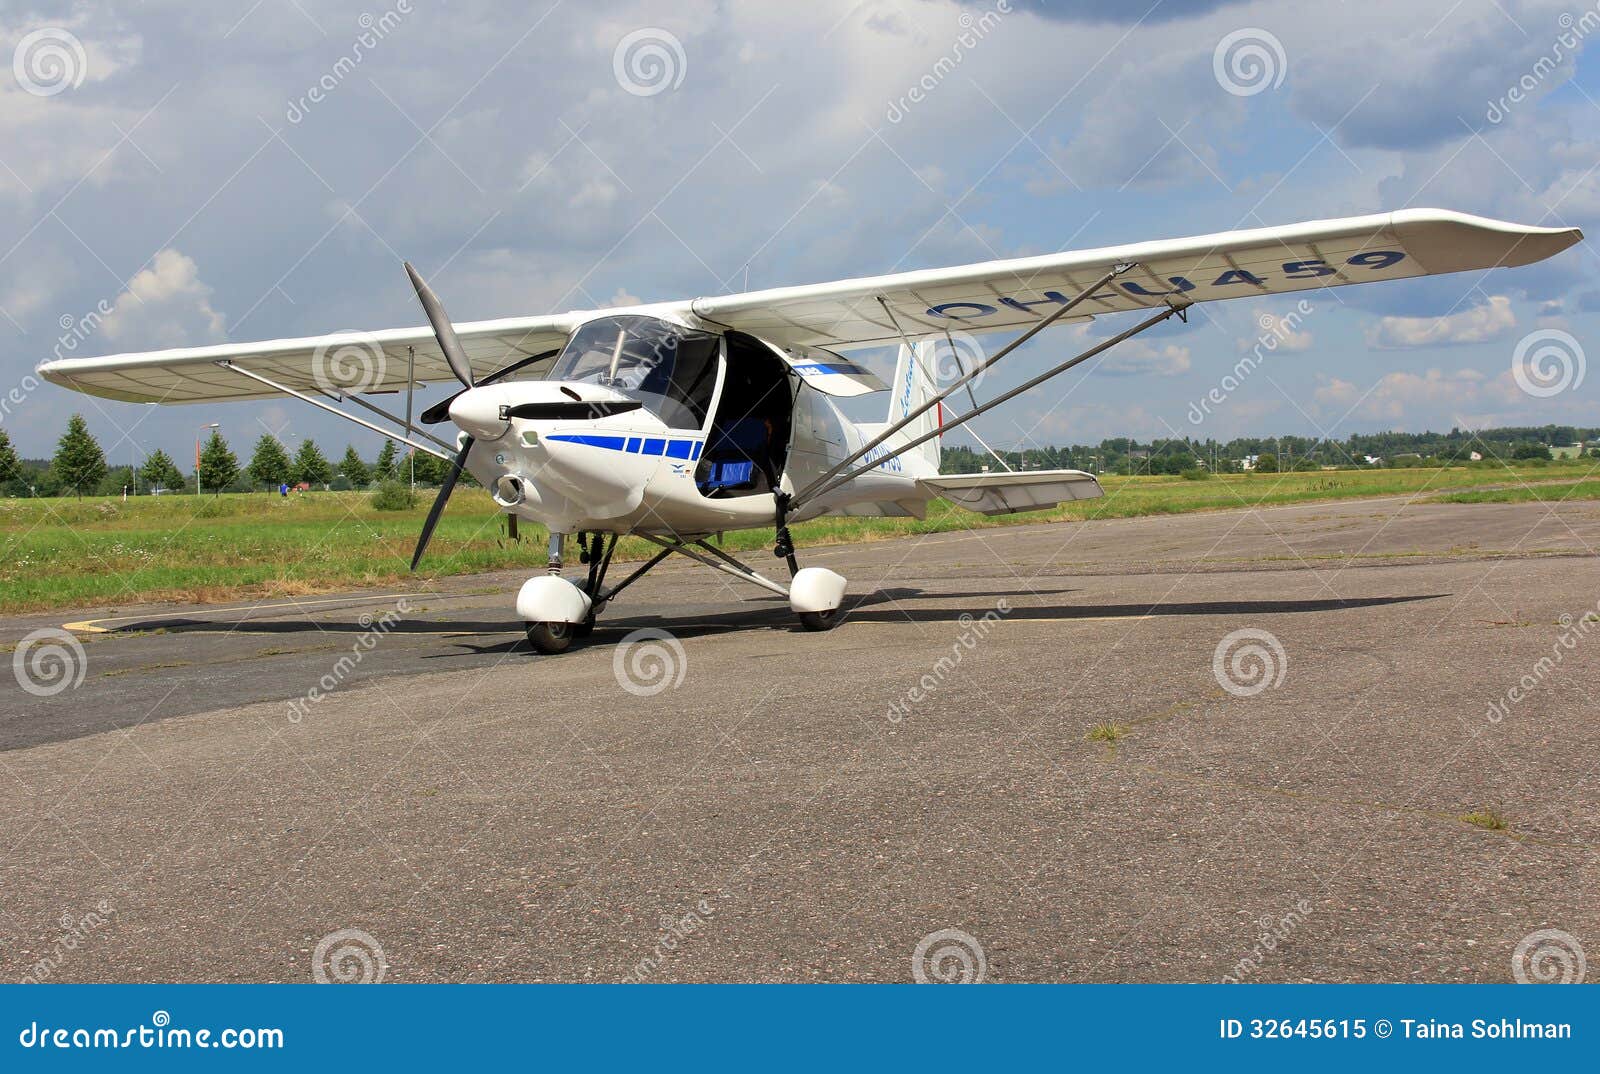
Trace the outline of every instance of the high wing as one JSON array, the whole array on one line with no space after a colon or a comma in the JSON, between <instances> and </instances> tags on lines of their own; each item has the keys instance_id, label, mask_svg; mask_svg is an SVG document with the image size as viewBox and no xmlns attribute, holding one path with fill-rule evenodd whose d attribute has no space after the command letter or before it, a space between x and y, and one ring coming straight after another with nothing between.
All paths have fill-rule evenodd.
<instances>
[{"instance_id":1,"label":"high wing","mask_svg":"<svg viewBox=\"0 0 1600 1074\"><path fill-rule=\"evenodd\" d=\"M1527 227L1438 209L1410 209L1387 213L1150 242L694 300L692 311L708 320L781 343L826 346L888 342L901 338L895 322L911 337L958 330L973 333L1030 326L1119 264L1135 265L1057 323L1086 320L1095 315L1159 306L1170 294L1196 301L1281 294L1332 286L1525 264L1545 259L1582 240L1580 229Z\"/></svg>"},{"instance_id":2,"label":"high wing","mask_svg":"<svg viewBox=\"0 0 1600 1074\"><path fill-rule=\"evenodd\" d=\"M52 361L39 366L40 375L54 383L93 395L130 402L171 403L257 399L284 395L259 382L217 365L229 361L295 390L308 392L347 389L365 394L406 390L410 349L415 351L416 383L456 382L429 326L371 332L342 332L322 336ZM454 327L478 379L524 358L560 348L583 317L579 313L458 324Z\"/></svg>"},{"instance_id":3,"label":"high wing","mask_svg":"<svg viewBox=\"0 0 1600 1074\"><path fill-rule=\"evenodd\" d=\"M1331 286L1527 264L1552 256L1582 240L1579 229L1529 227L1437 209L1411 210L1081 251L628 308L643 313L701 319L790 347L880 343L956 330L975 333L1031 326L1117 265L1133 266L1061 320L1065 324L1102 314L1162 306L1171 295L1197 301L1282 294ZM294 390L403 391L410 348L415 350L416 382L454 381L429 327L47 361L38 370L51 383L116 400L169 403L274 397L284 393L217 364L226 361ZM460 324L456 328L477 377L562 345L577 326L601 310Z\"/></svg>"}]
</instances>

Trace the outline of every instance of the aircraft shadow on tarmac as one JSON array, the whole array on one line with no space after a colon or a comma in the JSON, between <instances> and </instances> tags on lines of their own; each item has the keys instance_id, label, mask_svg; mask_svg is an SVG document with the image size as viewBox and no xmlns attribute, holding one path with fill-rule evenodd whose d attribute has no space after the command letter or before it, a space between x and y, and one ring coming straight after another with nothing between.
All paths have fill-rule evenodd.
<instances>
[{"instance_id":1,"label":"aircraft shadow on tarmac","mask_svg":"<svg viewBox=\"0 0 1600 1074\"><path fill-rule=\"evenodd\" d=\"M1448 594L1422 594L1358 598L1239 600L1113 604L1014 604L1004 617L1009 621L1083 620L1196 615L1265 615L1348 610L1437 599ZM846 606L839 625L846 628L850 623L959 622L962 616L980 618L993 610L1002 597L1029 600L1069 593L1072 589L963 592L894 588L866 594ZM684 639L734 631L763 629L799 632L801 628L781 597L751 599L758 607L735 611L677 616L639 615L602 617L589 643L608 642L641 627L658 627ZM214 619L175 618L124 624L117 631L163 630L169 633L217 633L362 635L373 628L358 621ZM520 635L514 640L481 645L456 637L447 638L452 649L484 654L528 649L520 624L508 619L485 621L428 619L396 621L386 632L393 635ZM942 607L907 607L908 602L943 601ZM947 602L982 600L979 605L949 607Z\"/></svg>"},{"instance_id":2,"label":"aircraft shadow on tarmac","mask_svg":"<svg viewBox=\"0 0 1600 1074\"><path fill-rule=\"evenodd\" d=\"M1098 620L1145 616L1222 615L1261 615L1346 610L1440 599L1445 593L1345 599L1199 601L1148 604L1015 606L1003 617L1008 621ZM961 594L888 591L882 594L871 594L848 606L838 628L847 628L850 623L956 623L965 615L977 619L994 610L994 601L1012 594ZM680 640L735 631L770 630L798 633L803 631L788 608L781 605L764 609L681 617L623 616L600 620L587 644L612 644L631 631L650 626L669 631ZM940 600L975 596L986 597L986 603L970 607L934 608L880 607L914 599ZM526 641L520 640L482 646L460 642L477 653L509 652L528 648ZM1048 595L1023 591L1014 596L1025 597Z\"/></svg>"}]
</instances>

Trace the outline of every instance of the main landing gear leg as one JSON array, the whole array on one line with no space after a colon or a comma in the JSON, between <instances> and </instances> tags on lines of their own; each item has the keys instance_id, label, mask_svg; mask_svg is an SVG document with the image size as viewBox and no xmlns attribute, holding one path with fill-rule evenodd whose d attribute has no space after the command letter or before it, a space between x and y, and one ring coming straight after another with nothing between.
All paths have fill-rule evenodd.
<instances>
[{"instance_id":1,"label":"main landing gear leg","mask_svg":"<svg viewBox=\"0 0 1600 1074\"><path fill-rule=\"evenodd\" d=\"M576 637L587 637L592 634L597 616L604 610L607 602L600 594L618 538L614 533L608 541L605 533L580 533L578 538L580 549L580 562L588 566L587 578L583 588L591 602L588 615L584 622L575 626Z\"/></svg>"},{"instance_id":2,"label":"main landing gear leg","mask_svg":"<svg viewBox=\"0 0 1600 1074\"><path fill-rule=\"evenodd\" d=\"M815 632L831 630L838 620L838 612L844 595L845 579L834 572L821 568L801 568L798 564L793 540L786 522L793 502L792 494L779 489L774 494L776 517L774 555L786 560L792 580L789 592L791 607L798 615L804 629Z\"/></svg>"}]
</instances>

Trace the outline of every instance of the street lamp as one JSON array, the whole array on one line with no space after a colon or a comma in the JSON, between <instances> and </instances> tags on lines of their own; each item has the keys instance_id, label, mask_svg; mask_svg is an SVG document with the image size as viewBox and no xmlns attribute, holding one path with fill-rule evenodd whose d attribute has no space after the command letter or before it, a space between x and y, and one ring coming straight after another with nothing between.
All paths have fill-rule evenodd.
<instances>
[{"instance_id":1,"label":"street lamp","mask_svg":"<svg viewBox=\"0 0 1600 1074\"><path fill-rule=\"evenodd\" d=\"M197 496L203 494L201 475L201 434L207 429L214 430L220 429L220 423L212 423L199 427L195 444L195 461L197 492Z\"/></svg>"}]
</instances>

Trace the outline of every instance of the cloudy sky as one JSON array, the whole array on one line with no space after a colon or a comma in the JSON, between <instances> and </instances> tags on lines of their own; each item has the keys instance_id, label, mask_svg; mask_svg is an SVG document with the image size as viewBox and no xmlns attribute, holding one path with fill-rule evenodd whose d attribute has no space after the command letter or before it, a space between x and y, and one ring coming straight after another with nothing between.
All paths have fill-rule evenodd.
<instances>
[{"instance_id":1,"label":"cloudy sky","mask_svg":"<svg viewBox=\"0 0 1600 1074\"><path fill-rule=\"evenodd\" d=\"M377 440L296 404L154 407L102 402L29 380L72 323L106 310L78 355L421 323L400 259L413 259L460 320L674 298L1410 207L1446 207L1530 224L1600 226L1600 51L1599 10L1563 0L1130 1L815 0L811 2L394 0L150 3L20 6L0 10L0 161L0 418L25 456L49 454L68 414L81 410L116 462L158 446L183 459L198 425L217 420L241 452L264 431L376 452ZM1553 393L1520 391L1511 369L1519 342L1541 329L1569 332L1581 352L1600 320L1596 249L1589 240L1540 266L1327 292L1274 357L1198 426L1190 410L1294 300L1199 305L1189 324L1154 331L1078 380L1001 407L979 430L1004 446L1120 436L1302 434L1555 422L1600 425L1600 372ZM1114 325L1045 333L983 385L997 392Z\"/></svg>"}]
</instances>

